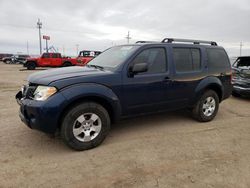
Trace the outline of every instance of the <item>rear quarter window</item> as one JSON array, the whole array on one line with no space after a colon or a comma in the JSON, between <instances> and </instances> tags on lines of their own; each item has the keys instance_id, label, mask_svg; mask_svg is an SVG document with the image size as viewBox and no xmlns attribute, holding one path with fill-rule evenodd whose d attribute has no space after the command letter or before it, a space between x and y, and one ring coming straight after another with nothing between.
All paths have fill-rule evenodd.
<instances>
[{"instance_id":1,"label":"rear quarter window","mask_svg":"<svg viewBox=\"0 0 250 188\"><path fill-rule=\"evenodd\" d=\"M208 63L208 67L211 69L215 68L216 69L221 69L230 67L230 63L227 55L225 51L226 50L220 49L207 49L206 52L207 50Z\"/></svg>"}]
</instances>

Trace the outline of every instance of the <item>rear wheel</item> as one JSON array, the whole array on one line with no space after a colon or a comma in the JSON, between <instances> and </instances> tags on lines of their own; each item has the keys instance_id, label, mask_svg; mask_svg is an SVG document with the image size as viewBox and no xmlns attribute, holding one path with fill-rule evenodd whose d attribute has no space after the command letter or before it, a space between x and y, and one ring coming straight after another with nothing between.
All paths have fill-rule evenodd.
<instances>
[{"instance_id":1,"label":"rear wheel","mask_svg":"<svg viewBox=\"0 0 250 188\"><path fill-rule=\"evenodd\" d=\"M197 120L203 122L207 122L212 120L216 115L218 111L219 105L219 98L216 92L212 90L209 90L205 92L195 106L192 111L193 117Z\"/></svg>"},{"instance_id":2,"label":"rear wheel","mask_svg":"<svg viewBox=\"0 0 250 188\"><path fill-rule=\"evenodd\" d=\"M85 150L93 148L101 144L107 135L109 131L110 127L110 118L108 113L105 108L98 104L93 102L85 102L74 107L69 110L66 114L62 122L61 131L61 136L64 142L70 147L76 150Z\"/></svg>"},{"instance_id":3,"label":"rear wheel","mask_svg":"<svg viewBox=\"0 0 250 188\"><path fill-rule=\"evenodd\" d=\"M36 63L34 62L27 62L27 66L26 64L28 70L34 70L36 67Z\"/></svg>"}]
</instances>

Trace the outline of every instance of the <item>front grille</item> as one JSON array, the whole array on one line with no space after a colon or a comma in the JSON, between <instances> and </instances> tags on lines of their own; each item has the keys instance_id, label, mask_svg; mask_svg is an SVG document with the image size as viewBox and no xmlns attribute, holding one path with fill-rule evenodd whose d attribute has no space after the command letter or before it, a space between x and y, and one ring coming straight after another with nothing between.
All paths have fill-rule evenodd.
<instances>
[{"instance_id":1,"label":"front grille","mask_svg":"<svg viewBox=\"0 0 250 188\"><path fill-rule=\"evenodd\" d=\"M23 97L26 98L31 99L35 96L33 95L36 89L36 86L32 86L26 85L23 87Z\"/></svg>"}]
</instances>

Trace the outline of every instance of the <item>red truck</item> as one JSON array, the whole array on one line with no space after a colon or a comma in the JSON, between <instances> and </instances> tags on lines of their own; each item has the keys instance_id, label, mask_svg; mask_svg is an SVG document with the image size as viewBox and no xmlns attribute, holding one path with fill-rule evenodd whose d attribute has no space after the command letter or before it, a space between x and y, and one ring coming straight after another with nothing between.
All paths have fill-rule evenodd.
<instances>
[{"instance_id":1,"label":"red truck","mask_svg":"<svg viewBox=\"0 0 250 188\"><path fill-rule=\"evenodd\" d=\"M28 70L33 70L37 67L65 67L70 66L77 65L77 60L76 58L62 57L60 53L43 53L41 57L35 58L28 58L26 62L24 63L24 67L27 67Z\"/></svg>"},{"instance_id":2,"label":"red truck","mask_svg":"<svg viewBox=\"0 0 250 188\"><path fill-rule=\"evenodd\" d=\"M85 65L91 60L95 57L99 55L101 52L99 51L93 51L83 50L85 51L80 51L80 52L77 58L77 65L83 66Z\"/></svg>"}]
</instances>

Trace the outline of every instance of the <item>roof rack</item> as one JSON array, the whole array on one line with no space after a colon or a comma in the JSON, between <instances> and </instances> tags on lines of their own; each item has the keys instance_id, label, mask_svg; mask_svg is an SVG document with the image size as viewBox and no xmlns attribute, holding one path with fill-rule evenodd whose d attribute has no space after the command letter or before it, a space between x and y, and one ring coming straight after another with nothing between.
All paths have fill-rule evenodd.
<instances>
[{"instance_id":1,"label":"roof rack","mask_svg":"<svg viewBox=\"0 0 250 188\"><path fill-rule=\"evenodd\" d=\"M138 41L135 43L157 43L157 41Z\"/></svg>"},{"instance_id":2,"label":"roof rack","mask_svg":"<svg viewBox=\"0 0 250 188\"><path fill-rule=\"evenodd\" d=\"M199 40L183 39L169 38L165 38L160 42L165 43L166 41L166 43L181 42L189 43L198 44L202 44L200 43L205 44L209 44L213 46L217 46L217 43L213 41L207 41Z\"/></svg>"}]
</instances>

